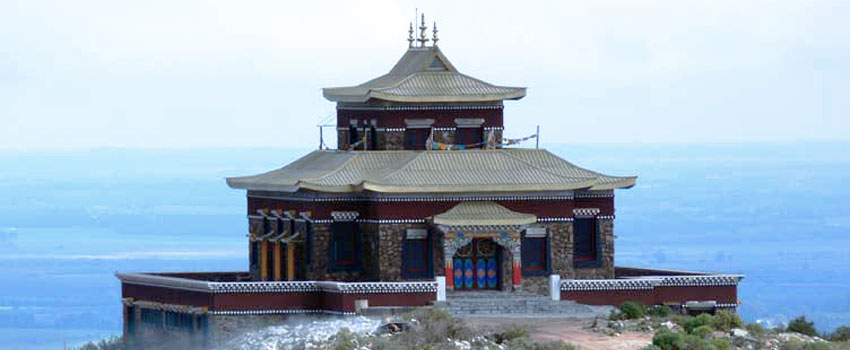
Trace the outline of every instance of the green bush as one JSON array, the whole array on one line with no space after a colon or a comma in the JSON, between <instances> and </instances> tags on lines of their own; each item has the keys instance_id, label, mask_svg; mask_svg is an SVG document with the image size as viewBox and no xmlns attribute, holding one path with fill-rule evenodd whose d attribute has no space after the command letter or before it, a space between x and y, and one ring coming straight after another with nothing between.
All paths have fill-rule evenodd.
<instances>
[{"instance_id":1,"label":"green bush","mask_svg":"<svg viewBox=\"0 0 850 350\"><path fill-rule=\"evenodd\" d=\"M686 340L685 334L678 332L673 332L669 330L665 329L661 329L654 335L652 341L652 345L656 346L664 350L674 350L685 349L687 345Z\"/></svg>"},{"instance_id":2,"label":"green bush","mask_svg":"<svg viewBox=\"0 0 850 350\"><path fill-rule=\"evenodd\" d=\"M502 344L515 339L522 338L528 338L529 334L526 328L515 325L508 325L503 331L495 333L493 336L493 340L498 344Z\"/></svg>"},{"instance_id":3,"label":"green bush","mask_svg":"<svg viewBox=\"0 0 850 350\"><path fill-rule=\"evenodd\" d=\"M634 319L641 318L645 316L647 311L645 306L638 302L632 301L628 301L623 303L618 307L621 312L623 317L627 319Z\"/></svg>"},{"instance_id":4,"label":"green bush","mask_svg":"<svg viewBox=\"0 0 850 350\"><path fill-rule=\"evenodd\" d=\"M716 323L715 317L709 314L704 313L692 318L687 319L682 325L686 332L690 334L693 333L693 330L701 326L707 325L713 327Z\"/></svg>"},{"instance_id":5,"label":"green bush","mask_svg":"<svg viewBox=\"0 0 850 350\"><path fill-rule=\"evenodd\" d=\"M743 327L743 322L737 313L727 310L721 310L716 312L715 317L715 327L719 330L725 331L729 331L733 328L739 328Z\"/></svg>"},{"instance_id":6,"label":"green bush","mask_svg":"<svg viewBox=\"0 0 850 350\"><path fill-rule=\"evenodd\" d=\"M732 345L728 338L713 338L711 342L715 349L720 350L730 350L732 347Z\"/></svg>"},{"instance_id":7,"label":"green bush","mask_svg":"<svg viewBox=\"0 0 850 350\"><path fill-rule=\"evenodd\" d=\"M80 350L121 350L125 349L125 345L122 337L118 336L113 336L113 337L95 342L89 342L76 349Z\"/></svg>"},{"instance_id":8,"label":"green bush","mask_svg":"<svg viewBox=\"0 0 850 350\"><path fill-rule=\"evenodd\" d=\"M767 331L760 324L756 323L745 324L745 329L749 332L756 336L758 336L762 335Z\"/></svg>"},{"instance_id":9,"label":"green bush","mask_svg":"<svg viewBox=\"0 0 850 350\"><path fill-rule=\"evenodd\" d=\"M673 312L668 306L662 305L654 305L656 306L649 307L647 312L651 316L661 318L666 318L670 316Z\"/></svg>"},{"instance_id":10,"label":"green bush","mask_svg":"<svg viewBox=\"0 0 850 350\"><path fill-rule=\"evenodd\" d=\"M698 336L698 337L707 339L710 338L715 330L711 325L704 325L697 327L692 330L691 334Z\"/></svg>"},{"instance_id":11,"label":"green bush","mask_svg":"<svg viewBox=\"0 0 850 350\"><path fill-rule=\"evenodd\" d=\"M779 349L782 350L832 350L837 347L835 347L828 343L824 342L820 342L810 343L798 341L785 342L787 343L780 344Z\"/></svg>"},{"instance_id":12,"label":"green bush","mask_svg":"<svg viewBox=\"0 0 850 350\"><path fill-rule=\"evenodd\" d=\"M790 332L795 332L806 335L813 336L819 335L814 326L814 322L808 322L805 316L800 316L790 321L786 329L786 330Z\"/></svg>"},{"instance_id":13,"label":"green bush","mask_svg":"<svg viewBox=\"0 0 850 350\"><path fill-rule=\"evenodd\" d=\"M829 339L833 341L843 342L850 341L850 327L846 326L840 326L834 331L830 334Z\"/></svg>"}]
</instances>

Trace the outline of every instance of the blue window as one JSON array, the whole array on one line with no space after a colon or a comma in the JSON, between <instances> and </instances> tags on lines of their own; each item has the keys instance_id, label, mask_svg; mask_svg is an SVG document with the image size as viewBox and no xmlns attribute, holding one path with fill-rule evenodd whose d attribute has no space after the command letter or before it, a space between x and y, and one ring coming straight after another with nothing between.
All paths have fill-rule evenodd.
<instances>
[{"instance_id":1,"label":"blue window","mask_svg":"<svg viewBox=\"0 0 850 350\"><path fill-rule=\"evenodd\" d=\"M360 267L359 230L356 222L334 222L332 225L332 231L329 249L330 261L329 268L333 271L359 271Z\"/></svg>"},{"instance_id":2,"label":"blue window","mask_svg":"<svg viewBox=\"0 0 850 350\"><path fill-rule=\"evenodd\" d=\"M433 258L431 252L431 235L426 233L424 237L412 237L408 236L403 242L402 251L402 274L403 278L412 279L416 279L433 278Z\"/></svg>"},{"instance_id":3,"label":"blue window","mask_svg":"<svg viewBox=\"0 0 850 350\"><path fill-rule=\"evenodd\" d=\"M575 267L598 267L600 262L599 249L600 251L597 224L596 218L576 218L574 221L574 263Z\"/></svg>"},{"instance_id":4,"label":"blue window","mask_svg":"<svg viewBox=\"0 0 850 350\"><path fill-rule=\"evenodd\" d=\"M549 253L548 240L548 236L538 237L527 237L523 234L521 245L522 273L527 276L546 275L549 273L549 261L548 257Z\"/></svg>"}]
</instances>

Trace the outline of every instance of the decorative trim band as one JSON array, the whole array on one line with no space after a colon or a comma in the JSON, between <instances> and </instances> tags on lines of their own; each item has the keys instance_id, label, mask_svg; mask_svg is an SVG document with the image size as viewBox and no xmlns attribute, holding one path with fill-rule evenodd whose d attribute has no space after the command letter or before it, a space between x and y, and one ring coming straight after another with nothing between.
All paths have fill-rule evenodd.
<instances>
[{"instance_id":1,"label":"decorative trim band","mask_svg":"<svg viewBox=\"0 0 850 350\"><path fill-rule=\"evenodd\" d=\"M599 215L595 217L598 219L613 219L616 217L613 215Z\"/></svg>"},{"instance_id":2,"label":"decorative trim band","mask_svg":"<svg viewBox=\"0 0 850 350\"><path fill-rule=\"evenodd\" d=\"M614 197L614 193L611 189L607 191L600 191L580 192L576 192L575 195L576 198L612 198Z\"/></svg>"},{"instance_id":3,"label":"decorative trim band","mask_svg":"<svg viewBox=\"0 0 850 350\"><path fill-rule=\"evenodd\" d=\"M715 286L735 286L743 279L743 275L699 275L695 276L652 276L617 279L587 280L579 280L571 279L561 281L561 291L582 291L605 290L643 290L652 289L656 287Z\"/></svg>"},{"instance_id":4,"label":"decorative trim band","mask_svg":"<svg viewBox=\"0 0 850 350\"><path fill-rule=\"evenodd\" d=\"M442 110L466 110L489 109L503 109L503 105L491 105L436 105L404 106L337 106L337 110L350 110L373 111L419 111Z\"/></svg>"},{"instance_id":5,"label":"decorative trim band","mask_svg":"<svg viewBox=\"0 0 850 350\"><path fill-rule=\"evenodd\" d=\"M482 128L486 131L497 130L504 130L504 127L494 126L489 126Z\"/></svg>"},{"instance_id":6,"label":"decorative trim band","mask_svg":"<svg viewBox=\"0 0 850 350\"><path fill-rule=\"evenodd\" d=\"M364 196L348 197L335 197L331 198L325 197L314 197L310 198L302 197L281 197L257 195L248 195L249 198L256 198L297 201L320 202L354 202L358 201L371 202L429 202L470 201L517 201L540 200L570 200L574 199L574 195L541 195L519 196L477 196L455 197L371 197Z\"/></svg>"},{"instance_id":7,"label":"decorative trim band","mask_svg":"<svg viewBox=\"0 0 850 350\"><path fill-rule=\"evenodd\" d=\"M576 217L594 217L598 215L601 210L598 208L577 208L573 209L573 215Z\"/></svg>"},{"instance_id":8,"label":"decorative trim band","mask_svg":"<svg viewBox=\"0 0 850 350\"><path fill-rule=\"evenodd\" d=\"M537 221L542 223L545 222L573 222L575 218L565 217L561 217L543 218L539 217L538 216Z\"/></svg>"},{"instance_id":9,"label":"decorative trim band","mask_svg":"<svg viewBox=\"0 0 850 350\"><path fill-rule=\"evenodd\" d=\"M368 223L389 224L417 224L424 223L427 221L424 219L358 219L357 222L360 223Z\"/></svg>"},{"instance_id":10,"label":"decorative trim band","mask_svg":"<svg viewBox=\"0 0 850 350\"><path fill-rule=\"evenodd\" d=\"M458 129L455 127L434 127L433 130L436 131L455 131Z\"/></svg>"},{"instance_id":11,"label":"decorative trim band","mask_svg":"<svg viewBox=\"0 0 850 350\"><path fill-rule=\"evenodd\" d=\"M406 130L406 128L385 128L384 131L387 132L402 132Z\"/></svg>"},{"instance_id":12,"label":"decorative trim band","mask_svg":"<svg viewBox=\"0 0 850 350\"><path fill-rule=\"evenodd\" d=\"M353 211L332 211L331 216L334 221L347 222L351 222L356 220L359 215L359 212Z\"/></svg>"},{"instance_id":13,"label":"decorative trim band","mask_svg":"<svg viewBox=\"0 0 850 350\"><path fill-rule=\"evenodd\" d=\"M245 293L278 292L303 293L309 292L352 293L385 293L390 294L413 293L437 293L437 282L357 282L305 281L276 281L254 282L215 282L140 273L124 274L117 273L116 276L124 283L212 293Z\"/></svg>"}]
</instances>

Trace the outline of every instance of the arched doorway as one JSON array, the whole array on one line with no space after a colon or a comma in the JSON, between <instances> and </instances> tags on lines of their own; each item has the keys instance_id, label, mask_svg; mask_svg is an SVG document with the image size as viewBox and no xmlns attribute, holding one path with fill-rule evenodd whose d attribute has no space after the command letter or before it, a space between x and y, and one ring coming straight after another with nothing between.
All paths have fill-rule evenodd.
<instances>
[{"instance_id":1,"label":"arched doorway","mask_svg":"<svg viewBox=\"0 0 850 350\"><path fill-rule=\"evenodd\" d=\"M478 239L472 239L468 245L458 248L453 257L453 264L454 272L453 274L455 290L490 289L499 289L501 280L500 282L502 259L502 250L500 245L488 238L482 238Z\"/></svg>"}]
</instances>

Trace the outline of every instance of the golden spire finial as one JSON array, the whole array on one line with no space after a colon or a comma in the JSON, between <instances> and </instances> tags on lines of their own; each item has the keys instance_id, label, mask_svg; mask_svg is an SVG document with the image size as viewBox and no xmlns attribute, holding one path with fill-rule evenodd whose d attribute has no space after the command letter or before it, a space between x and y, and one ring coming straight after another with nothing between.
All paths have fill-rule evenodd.
<instances>
[{"instance_id":1,"label":"golden spire finial","mask_svg":"<svg viewBox=\"0 0 850 350\"><path fill-rule=\"evenodd\" d=\"M420 30L420 36L417 40L419 43L419 47L425 47L425 43L429 41L429 40L426 36L426 32L427 26L425 25L424 14L424 12L421 16L421 24L419 28Z\"/></svg>"},{"instance_id":2,"label":"golden spire finial","mask_svg":"<svg viewBox=\"0 0 850 350\"><path fill-rule=\"evenodd\" d=\"M437 35L438 31L437 27L436 22L433 23L432 34L433 32L432 39L433 47L436 48L438 40L439 40Z\"/></svg>"},{"instance_id":3,"label":"golden spire finial","mask_svg":"<svg viewBox=\"0 0 850 350\"><path fill-rule=\"evenodd\" d=\"M413 27L412 22L410 22L409 31L408 30L409 34L407 41L409 42L409 48L412 48L414 45L414 41L415 41L413 33L414 31Z\"/></svg>"}]
</instances>

